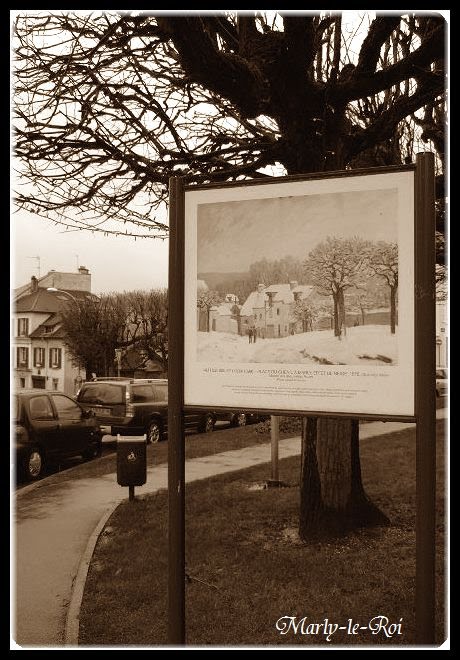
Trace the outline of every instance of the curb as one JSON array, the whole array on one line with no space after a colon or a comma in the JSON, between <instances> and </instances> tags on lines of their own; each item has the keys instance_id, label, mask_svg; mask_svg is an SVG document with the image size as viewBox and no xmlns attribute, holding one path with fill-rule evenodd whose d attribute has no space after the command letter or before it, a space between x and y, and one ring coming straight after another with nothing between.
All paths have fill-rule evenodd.
<instances>
[{"instance_id":1,"label":"curb","mask_svg":"<svg viewBox=\"0 0 460 660\"><path fill-rule=\"evenodd\" d=\"M74 582L67 614L64 636L64 646L78 646L79 630L79 618L86 580L90 564L96 543L108 520L120 503L119 501L110 506L102 516L90 537L80 561Z\"/></svg>"}]
</instances>

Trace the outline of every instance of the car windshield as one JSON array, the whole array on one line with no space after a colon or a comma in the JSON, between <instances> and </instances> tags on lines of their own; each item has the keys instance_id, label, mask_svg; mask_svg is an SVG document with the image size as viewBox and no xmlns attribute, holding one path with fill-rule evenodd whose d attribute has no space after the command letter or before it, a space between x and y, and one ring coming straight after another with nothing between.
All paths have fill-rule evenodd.
<instances>
[{"instance_id":1,"label":"car windshield","mask_svg":"<svg viewBox=\"0 0 460 660\"><path fill-rule=\"evenodd\" d=\"M78 398L79 401L84 403L105 404L119 404L123 403L123 386L119 384L97 383L90 383L83 386Z\"/></svg>"}]
</instances>

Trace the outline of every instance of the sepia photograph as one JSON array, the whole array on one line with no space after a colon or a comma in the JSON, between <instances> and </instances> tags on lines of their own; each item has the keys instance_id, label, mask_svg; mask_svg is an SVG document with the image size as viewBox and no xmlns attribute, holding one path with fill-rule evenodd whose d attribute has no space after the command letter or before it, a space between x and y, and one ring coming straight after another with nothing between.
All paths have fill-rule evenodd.
<instances>
[{"instance_id":1,"label":"sepia photograph","mask_svg":"<svg viewBox=\"0 0 460 660\"><path fill-rule=\"evenodd\" d=\"M449 532L450 349L448 180L450 10L214 10L20 9L9 10L10 84L10 347L9 648L15 650L301 650L447 650L451 643Z\"/></svg>"}]
</instances>

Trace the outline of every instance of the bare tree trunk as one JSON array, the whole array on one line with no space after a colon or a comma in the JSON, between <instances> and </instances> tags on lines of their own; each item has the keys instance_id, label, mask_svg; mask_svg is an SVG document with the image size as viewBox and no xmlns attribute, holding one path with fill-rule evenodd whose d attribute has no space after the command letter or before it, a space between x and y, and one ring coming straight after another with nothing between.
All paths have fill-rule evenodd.
<instances>
[{"instance_id":1,"label":"bare tree trunk","mask_svg":"<svg viewBox=\"0 0 460 660\"><path fill-rule=\"evenodd\" d=\"M340 536L352 529L366 526L389 525L389 520L377 507L368 500L362 484L359 451L359 427L357 419L332 418L312 418L304 417L302 427L302 453L301 462L299 535L305 541L324 536Z\"/></svg>"},{"instance_id":2,"label":"bare tree trunk","mask_svg":"<svg viewBox=\"0 0 460 660\"><path fill-rule=\"evenodd\" d=\"M390 315L391 333L395 335L396 325L396 287L391 285L390 290Z\"/></svg>"},{"instance_id":3,"label":"bare tree trunk","mask_svg":"<svg viewBox=\"0 0 460 660\"><path fill-rule=\"evenodd\" d=\"M339 313L338 294L333 294L334 316L334 336L339 337L340 337L340 326Z\"/></svg>"},{"instance_id":4,"label":"bare tree trunk","mask_svg":"<svg viewBox=\"0 0 460 660\"><path fill-rule=\"evenodd\" d=\"M345 309L344 292L341 288L338 294L338 305L339 327L339 338L342 334L346 337L346 322Z\"/></svg>"}]
</instances>

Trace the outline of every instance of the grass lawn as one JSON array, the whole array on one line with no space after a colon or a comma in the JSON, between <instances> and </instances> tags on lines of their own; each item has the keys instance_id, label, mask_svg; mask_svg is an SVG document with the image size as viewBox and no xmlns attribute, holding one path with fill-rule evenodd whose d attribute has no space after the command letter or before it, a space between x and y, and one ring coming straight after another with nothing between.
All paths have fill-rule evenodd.
<instances>
[{"instance_id":1,"label":"grass lawn","mask_svg":"<svg viewBox=\"0 0 460 660\"><path fill-rule=\"evenodd\" d=\"M412 429L360 442L364 486L369 496L392 519L391 527L360 530L336 541L302 545L297 538L299 457L280 460L280 478L292 487L281 489L261 489L257 486L266 479L267 466L259 466L188 484L186 494L186 549L187 571L191 577L186 586L187 645L257 645L402 645L414 643L415 532L415 431ZM88 576L80 618L80 645L150 646L167 644L167 494L163 492L130 502L125 502L114 512L98 542ZM307 623L323 623L326 616L331 623L347 626L350 619L364 627L377 615L387 616L390 623L401 623L401 635L390 638L364 630L354 636L338 629L328 644L323 635L280 634L276 627L277 620L284 616L308 617ZM444 421L437 422L437 584L436 627L438 644L444 640L444 449Z\"/></svg>"}]
</instances>

